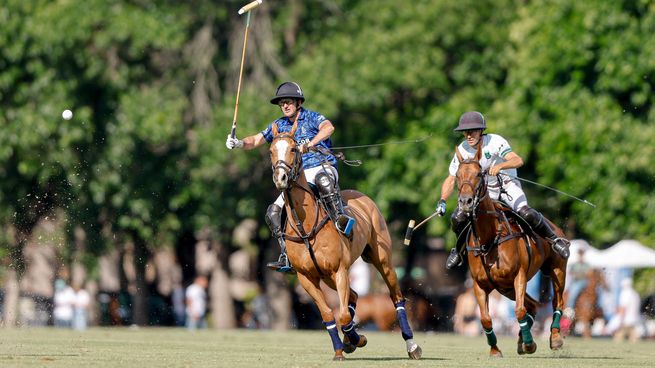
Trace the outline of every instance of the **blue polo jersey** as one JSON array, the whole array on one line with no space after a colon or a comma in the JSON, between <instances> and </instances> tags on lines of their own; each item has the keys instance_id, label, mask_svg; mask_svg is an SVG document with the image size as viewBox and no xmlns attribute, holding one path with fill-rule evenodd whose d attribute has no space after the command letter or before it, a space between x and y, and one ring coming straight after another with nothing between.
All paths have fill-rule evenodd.
<instances>
[{"instance_id":1,"label":"blue polo jersey","mask_svg":"<svg viewBox=\"0 0 655 368\"><path fill-rule=\"evenodd\" d=\"M319 133L319 126L323 121L327 120L323 115L313 111L307 110L301 107L299 111L300 115L298 118L298 127L294 136L294 140L298 146L309 142ZM331 165L336 166L337 162L336 158L331 154L325 156L319 152L311 151L302 155L302 165L303 169L308 169L319 166L326 159ZM268 143L271 143L273 139L272 124L276 124L279 132L290 132L294 122L286 117L282 117L269 124L268 127L261 132ZM329 138L319 142L317 145L331 150L332 144L331 139Z\"/></svg>"}]
</instances>

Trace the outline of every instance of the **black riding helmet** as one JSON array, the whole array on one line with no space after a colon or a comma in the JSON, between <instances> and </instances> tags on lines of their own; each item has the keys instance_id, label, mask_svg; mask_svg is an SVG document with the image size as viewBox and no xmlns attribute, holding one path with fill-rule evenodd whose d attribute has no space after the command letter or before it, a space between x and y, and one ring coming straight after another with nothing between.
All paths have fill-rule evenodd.
<instances>
[{"instance_id":1,"label":"black riding helmet","mask_svg":"<svg viewBox=\"0 0 655 368\"><path fill-rule=\"evenodd\" d=\"M486 129L486 122L484 116L479 112L475 111L471 111L465 113L461 115L458 126L453 131L461 131L482 129L482 130Z\"/></svg>"},{"instance_id":2,"label":"black riding helmet","mask_svg":"<svg viewBox=\"0 0 655 368\"><path fill-rule=\"evenodd\" d=\"M271 103L277 105L280 100L286 98L291 98L298 99L304 102L305 98L301 88L297 83L293 82L285 82L280 85L277 88L275 96L270 100Z\"/></svg>"}]
</instances>

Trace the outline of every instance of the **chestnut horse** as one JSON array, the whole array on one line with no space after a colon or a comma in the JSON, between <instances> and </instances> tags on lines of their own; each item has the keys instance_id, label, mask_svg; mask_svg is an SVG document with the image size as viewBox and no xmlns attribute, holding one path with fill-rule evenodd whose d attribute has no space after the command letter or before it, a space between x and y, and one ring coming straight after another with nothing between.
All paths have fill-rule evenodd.
<instances>
[{"instance_id":1,"label":"chestnut horse","mask_svg":"<svg viewBox=\"0 0 655 368\"><path fill-rule=\"evenodd\" d=\"M579 324L583 325L582 332L582 337L587 338L592 338L591 326L596 319L603 318L603 313L602 309L598 304L599 297L598 288L607 289L607 287L602 272L598 269L590 269L587 273L587 285L577 298L575 302L575 310L574 325Z\"/></svg>"},{"instance_id":2,"label":"chestnut horse","mask_svg":"<svg viewBox=\"0 0 655 368\"><path fill-rule=\"evenodd\" d=\"M474 291L480 310L481 320L490 348L490 356L502 357L493 328L488 305L489 293L495 289L505 296L516 301L515 313L519 322L520 330L517 349L518 354L533 354L537 349L530 330L537 310L537 302L526 293L526 284L540 269L552 279L554 295L552 303L554 312L550 338L550 347L553 351L563 346L563 339L560 333L560 320L564 303L563 296L566 274L566 260L557 255L546 240L535 235L525 222L502 209L503 205L492 200L489 195L485 179L486 175L482 170L479 162L482 153L480 144L474 158L465 160L456 148L456 155L460 163L456 176L459 208L470 218L471 222L467 236L468 263L473 282ZM563 236L562 230L549 222L558 236Z\"/></svg>"},{"instance_id":3,"label":"chestnut horse","mask_svg":"<svg viewBox=\"0 0 655 368\"><path fill-rule=\"evenodd\" d=\"M386 223L376 204L368 197L357 191L347 190L342 192L342 197L356 221L351 240L340 233L328 216L323 206L319 204L302 170L300 153L294 138L297 127L297 121L288 133L280 133L276 124L271 125L274 137L270 147L270 154L273 171L273 181L277 189L284 193L287 224L285 231L288 258L295 269L301 285L315 301L332 341L335 353L334 360L344 360L343 352L350 353L358 347L364 347L367 342L366 337L356 332L353 321L358 295L349 287L349 267L361 255L366 262L373 264L387 284L406 346L410 359L420 359L422 350L413 340L413 334L408 321L403 297L392 262L392 244ZM338 293L339 301L338 322L344 335L343 341L340 340L334 315L319 285L321 280Z\"/></svg>"}]
</instances>

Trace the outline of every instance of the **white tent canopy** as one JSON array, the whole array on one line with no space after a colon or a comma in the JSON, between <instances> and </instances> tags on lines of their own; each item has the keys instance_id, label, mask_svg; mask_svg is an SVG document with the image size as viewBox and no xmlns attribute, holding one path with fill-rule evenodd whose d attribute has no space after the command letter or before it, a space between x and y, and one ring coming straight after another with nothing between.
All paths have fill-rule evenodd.
<instances>
[{"instance_id":1,"label":"white tent canopy","mask_svg":"<svg viewBox=\"0 0 655 368\"><path fill-rule=\"evenodd\" d=\"M592 247L588 242L582 239L574 239L569 243L571 243L569 248L570 252L570 256L568 260L569 265L579 262L579 250L585 250L584 257L585 261L590 264L598 257L601 252L597 249Z\"/></svg>"},{"instance_id":2,"label":"white tent canopy","mask_svg":"<svg viewBox=\"0 0 655 368\"><path fill-rule=\"evenodd\" d=\"M590 265L595 267L616 268L636 268L655 267L655 250L647 247L635 240L622 240L606 250L598 251L591 255L589 251L594 248L587 249L585 253L585 259Z\"/></svg>"}]
</instances>

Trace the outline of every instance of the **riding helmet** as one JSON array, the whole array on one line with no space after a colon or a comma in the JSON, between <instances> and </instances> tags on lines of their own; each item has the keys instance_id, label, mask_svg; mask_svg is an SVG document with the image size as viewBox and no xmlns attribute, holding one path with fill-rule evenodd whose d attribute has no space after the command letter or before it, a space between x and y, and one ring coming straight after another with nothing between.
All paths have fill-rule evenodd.
<instances>
[{"instance_id":1,"label":"riding helmet","mask_svg":"<svg viewBox=\"0 0 655 368\"><path fill-rule=\"evenodd\" d=\"M461 131L482 129L482 130L486 129L486 122L484 116L479 112L475 111L466 112L461 115L458 126L453 131Z\"/></svg>"},{"instance_id":2,"label":"riding helmet","mask_svg":"<svg viewBox=\"0 0 655 368\"><path fill-rule=\"evenodd\" d=\"M277 104L279 100L286 98L291 98L298 99L304 102L305 98L301 88L297 83L293 82L284 82L277 87L276 93L274 97L269 101L273 104Z\"/></svg>"}]
</instances>

